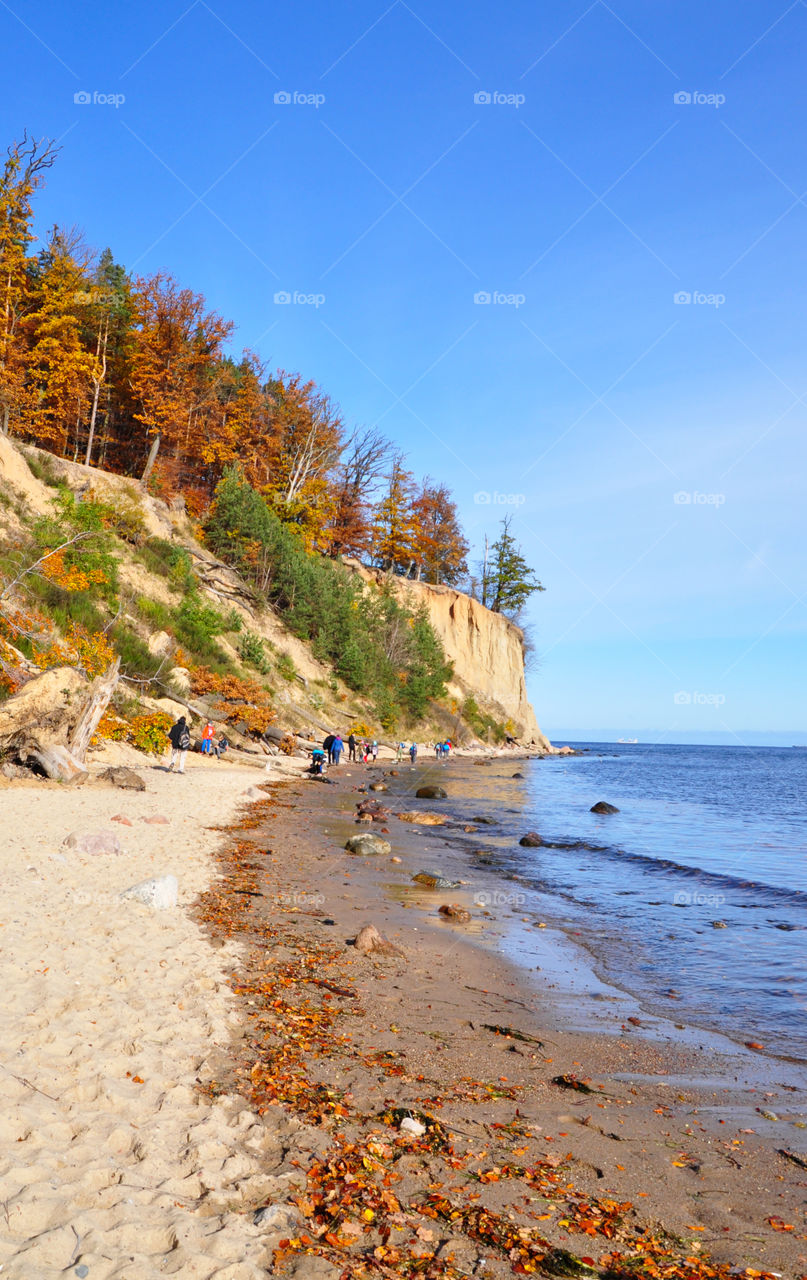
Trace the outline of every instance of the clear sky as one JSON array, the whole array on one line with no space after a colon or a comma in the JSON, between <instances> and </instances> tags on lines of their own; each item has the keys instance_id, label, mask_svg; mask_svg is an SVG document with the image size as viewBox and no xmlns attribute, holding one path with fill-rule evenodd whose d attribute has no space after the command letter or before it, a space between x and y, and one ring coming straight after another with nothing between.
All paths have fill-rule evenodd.
<instances>
[{"instance_id":1,"label":"clear sky","mask_svg":"<svg viewBox=\"0 0 807 1280\"><path fill-rule=\"evenodd\" d=\"M528 607L539 660L529 685L546 731L655 728L670 741L694 732L807 729L804 501L805 345L805 4L600 0L556 4L381 0L293 5L145 0L137 5L0 0L0 28L7 72L0 89L3 135L10 140L24 129L62 139L62 154L38 203L39 225L74 223L133 272L168 269L238 325L237 340L277 365L315 378L339 402L349 423L377 423L408 451L414 470L450 482L474 546L506 513L547 590Z\"/></svg>"}]
</instances>

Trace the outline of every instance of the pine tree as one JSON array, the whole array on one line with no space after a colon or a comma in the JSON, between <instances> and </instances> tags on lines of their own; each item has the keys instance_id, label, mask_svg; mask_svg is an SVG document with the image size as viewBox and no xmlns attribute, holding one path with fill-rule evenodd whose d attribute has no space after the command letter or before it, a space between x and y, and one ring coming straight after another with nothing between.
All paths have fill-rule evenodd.
<instances>
[{"instance_id":1,"label":"pine tree","mask_svg":"<svg viewBox=\"0 0 807 1280\"><path fill-rule=\"evenodd\" d=\"M482 579L482 603L495 612L504 613L511 617L517 616L529 597L535 592L545 590L527 564L510 530L512 517L508 516L502 522L502 532L499 538L493 543L483 568Z\"/></svg>"}]
</instances>

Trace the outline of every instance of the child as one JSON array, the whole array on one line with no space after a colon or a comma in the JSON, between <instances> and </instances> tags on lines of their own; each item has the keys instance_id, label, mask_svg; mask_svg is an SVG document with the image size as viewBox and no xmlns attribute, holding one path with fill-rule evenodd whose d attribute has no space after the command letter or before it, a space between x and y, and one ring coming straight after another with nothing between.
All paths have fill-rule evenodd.
<instances>
[{"instance_id":1,"label":"child","mask_svg":"<svg viewBox=\"0 0 807 1280\"><path fill-rule=\"evenodd\" d=\"M209 720L205 726L202 737L201 748L202 754L211 754L213 746L213 741L215 734L214 726Z\"/></svg>"}]
</instances>

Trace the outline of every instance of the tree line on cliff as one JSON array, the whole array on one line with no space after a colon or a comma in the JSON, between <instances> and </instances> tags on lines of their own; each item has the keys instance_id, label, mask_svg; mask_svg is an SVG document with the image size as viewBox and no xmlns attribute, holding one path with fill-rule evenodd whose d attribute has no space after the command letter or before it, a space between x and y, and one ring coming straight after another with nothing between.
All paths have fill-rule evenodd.
<instances>
[{"instance_id":1,"label":"tree line on cliff","mask_svg":"<svg viewBox=\"0 0 807 1280\"><path fill-rule=\"evenodd\" d=\"M468 574L468 546L450 490L442 481L414 478L402 453L375 428L349 430L337 406L315 382L282 370L271 371L251 350L234 357L227 348L235 326L208 307L202 295L182 286L166 272L132 278L107 249L96 256L76 230L53 226L43 246L34 251L33 198L57 156L55 146L26 136L9 148L0 183L0 430L57 454L143 480L160 496L183 495L191 515L203 519L215 505L220 483L236 473L307 550L335 559L348 555L403 576L468 588L493 610L516 616L531 592L542 589L521 555L507 521L476 576Z\"/></svg>"}]
</instances>

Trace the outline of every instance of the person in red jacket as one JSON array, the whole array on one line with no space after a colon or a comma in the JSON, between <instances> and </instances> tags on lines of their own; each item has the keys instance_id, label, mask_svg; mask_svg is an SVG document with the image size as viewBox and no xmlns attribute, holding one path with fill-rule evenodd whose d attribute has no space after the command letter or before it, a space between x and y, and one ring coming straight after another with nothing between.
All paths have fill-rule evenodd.
<instances>
[{"instance_id":1,"label":"person in red jacket","mask_svg":"<svg viewBox=\"0 0 807 1280\"><path fill-rule=\"evenodd\" d=\"M215 733L214 726L209 720L205 726L202 736L201 749L202 754L210 754L212 750Z\"/></svg>"}]
</instances>

